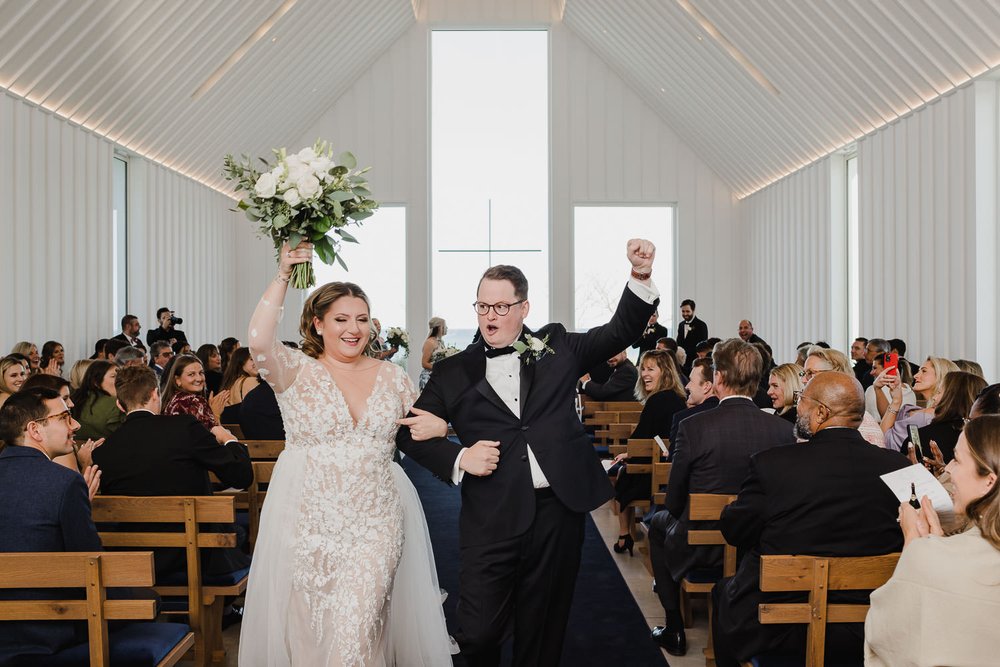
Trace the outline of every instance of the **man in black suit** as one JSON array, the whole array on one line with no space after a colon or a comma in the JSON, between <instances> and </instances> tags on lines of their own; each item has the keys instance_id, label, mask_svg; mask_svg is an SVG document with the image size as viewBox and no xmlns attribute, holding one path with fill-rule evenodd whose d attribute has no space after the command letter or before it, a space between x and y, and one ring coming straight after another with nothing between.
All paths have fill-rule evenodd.
<instances>
[{"instance_id":1,"label":"man in black suit","mask_svg":"<svg viewBox=\"0 0 1000 667\"><path fill-rule=\"evenodd\" d=\"M689 298L682 301L680 310L682 319L677 328L677 334L676 338L679 346L685 350L686 358L684 365L684 372L689 374L694 360L697 356L695 347L701 342L707 340L709 336L707 324L695 316L696 303Z\"/></svg>"},{"instance_id":2,"label":"man in black suit","mask_svg":"<svg viewBox=\"0 0 1000 667\"><path fill-rule=\"evenodd\" d=\"M874 364L875 358L891 352L891 348L890 344L887 340L880 338L873 338L868 341L866 348L865 360L870 369ZM869 373L863 378L857 378L865 390L874 383L874 378L871 374L869 369Z\"/></svg>"},{"instance_id":3,"label":"man in black suit","mask_svg":"<svg viewBox=\"0 0 1000 667\"><path fill-rule=\"evenodd\" d=\"M138 336L141 330L141 325L138 318L131 314L126 314L121 321L122 332L110 339L125 342L127 346L132 346L146 353L146 347Z\"/></svg>"},{"instance_id":4,"label":"man in black suit","mask_svg":"<svg viewBox=\"0 0 1000 667\"><path fill-rule=\"evenodd\" d=\"M752 324L749 320L745 319L739 322L738 329L738 336L744 341L752 344L755 343L761 343L770 348L765 341L754 333L754 329Z\"/></svg>"},{"instance_id":5,"label":"man in black suit","mask_svg":"<svg viewBox=\"0 0 1000 667\"><path fill-rule=\"evenodd\" d=\"M858 337L853 342L850 349L850 357L854 364L853 371L857 380L865 387L864 377L869 375L872 367L867 361L866 355L868 339L863 337Z\"/></svg>"},{"instance_id":6,"label":"man in black suit","mask_svg":"<svg viewBox=\"0 0 1000 667\"><path fill-rule=\"evenodd\" d=\"M805 651L805 627L801 625L761 625L758 620L758 604L770 600L759 591L760 554L785 554L844 556L870 556L900 551L903 539L896 520L900 503L879 476L909 465L901 454L869 445L857 430L864 416L864 396L859 383L847 373L823 373L813 378L805 388L798 404L796 434L809 443L770 449L751 458L750 471L735 502L723 511L720 527L727 542L746 552L734 577L722 580L713 590L715 656L718 667L732 667L766 651L802 657ZM828 627L826 643L828 653L862 661L863 624L835 624ZM867 604L867 593L858 600L843 599Z\"/></svg>"},{"instance_id":7,"label":"man in black suit","mask_svg":"<svg viewBox=\"0 0 1000 667\"><path fill-rule=\"evenodd\" d=\"M676 413L673 418L669 437L671 444L676 438L680 423L689 417L702 412L713 409L719 405L719 399L714 393L713 372L711 359L696 359L691 370L691 375L685 387L688 393L687 404L687 409ZM667 460L672 460L673 448Z\"/></svg>"},{"instance_id":8,"label":"man in black suit","mask_svg":"<svg viewBox=\"0 0 1000 667\"><path fill-rule=\"evenodd\" d=\"M102 551L102 546L91 516L88 484L79 473L52 462L52 458L73 452L73 433L80 427L57 391L39 387L14 394L0 409L0 436L6 445L0 453L0 546L0 552L35 552ZM81 622L57 622L7 621L0 624L0 665L17 656L45 656L87 640L86 624ZM4 599L46 599L52 592L23 590L1 592ZM92 471L87 477L96 484Z\"/></svg>"},{"instance_id":9,"label":"man in black suit","mask_svg":"<svg viewBox=\"0 0 1000 667\"><path fill-rule=\"evenodd\" d=\"M450 421L465 448L443 437L415 443L405 420L396 437L399 448L444 481L463 484L460 529L461 562L458 641L470 667L499 665L501 642L513 632L515 665L558 665L579 562L586 513L609 500L614 492L573 407L577 379L590 367L624 349L637 338L657 305L657 291L650 281L655 247L649 241L630 239L627 254L632 267L631 279L610 322L585 333L569 333L561 324L550 324L533 333L522 326L529 309L526 278L517 267L498 266L488 269L479 283L476 304L482 341L437 364L429 383L414 405Z\"/></svg>"},{"instance_id":10,"label":"man in black suit","mask_svg":"<svg viewBox=\"0 0 1000 667\"><path fill-rule=\"evenodd\" d=\"M191 415L160 415L160 398L154 372L146 367L127 367L119 370L114 383L119 405L126 414L124 422L93 454L102 472L102 492L109 495L144 496L190 496L213 495L213 490L208 473L213 471L226 486L243 489L250 485L253 478L252 465L246 448L225 428L217 426L210 432ZM206 576L219 575L249 567L249 558L236 548L203 550L203 571ZM158 581L186 571L183 550L177 549L154 550Z\"/></svg>"},{"instance_id":11,"label":"man in black suit","mask_svg":"<svg viewBox=\"0 0 1000 667\"><path fill-rule=\"evenodd\" d=\"M595 382L588 373L581 378L581 392L596 400L603 401L636 401L635 390L638 379L638 371L633 363L627 358L626 353L623 351L608 359L607 364L612 370L610 377L603 383Z\"/></svg>"},{"instance_id":12,"label":"man in black suit","mask_svg":"<svg viewBox=\"0 0 1000 667\"><path fill-rule=\"evenodd\" d=\"M165 367L174 355L174 353L170 345L167 341L156 341L150 345L150 367L154 372L158 378L162 378Z\"/></svg>"},{"instance_id":13,"label":"man in black suit","mask_svg":"<svg viewBox=\"0 0 1000 667\"><path fill-rule=\"evenodd\" d=\"M182 331L174 327L181 322L180 318L176 318L174 312L166 307L161 307L156 311L156 315L159 325L157 328L148 330L146 339L149 345L161 340L168 342L172 346L176 343L187 343L186 334Z\"/></svg>"},{"instance_id":14,"label":"man in black suit","mask_svg":"<svg viewBox=\"0 0 1000 667\"><path fill-rule=\"evenodd\" d=\"M680 614L680 580L694 567L712 567L721 562L721 548L695 548L688 544L688 502L690 493L735 494L746 475L752 454L777 445L794 443L791 423L759 410L751 400L763 371L763 359L755 346L737 339L730 339L715 346L713 354L715 394L721 399L718 407L686 419L680 424L676 438L671 444L672 466L664 510L654 514L650 526L650 556L659 597L666 613L665 625L654 628L652 638L674 656L686 653L686 638Z\"/></svg>"},{"instance_id":15,"label":"man in black suit","mask_svg":"<svg viewBox=\"0 0 1000 667\"><path fill-rule=\"evenodd\" d=\"M668 329L658 323L658 310L650 318L642 335L636 342L630 346L634 349L638 349L640 355L645 352L656 348L657 341L661 338L668 336Z\"/></svg>"}]
</instances>

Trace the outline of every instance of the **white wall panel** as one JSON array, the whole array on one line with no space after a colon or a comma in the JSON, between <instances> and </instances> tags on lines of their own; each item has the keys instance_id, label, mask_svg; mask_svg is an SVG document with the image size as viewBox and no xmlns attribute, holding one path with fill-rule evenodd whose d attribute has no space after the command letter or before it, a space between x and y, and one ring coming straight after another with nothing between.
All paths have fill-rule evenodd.
<instances>
[{"instance_id":1,"label":"white wall panel","mask_svg":"<svg viewBox=\"0 0 1000 667\"><path fill-rule=\"evenodd\" d=\"M975 144L975 88L968 85L858 142L861 273L860 327L868 336L901 337L908 343L908 356L917 363L928 355L971 358L976 355Z\"/></svg>"},{"instance_id":2,"label":"white wall panel","mask_svg":"<svg viewBox=\"0 0 1000 667\"><path fill-rule=\"evenodd\" d=\"M734 332L747 294L742 266L743 233L736 223L731 192L703 161L597 56L571 32L557 23L550 31L551 133L551 312L554 320L573 322L572 209L575 204L636 202L677 204L680 263L674 267L678 297L698 300L699 313L715 333ZM361 164L373 166L369 179L376 197L386 202L407 204L407 328L419 339L430 314L430 275L429 184L428 53L430 21L421 21L388 50L297 142L304 145L321 136L355 152ZM273 258L263 256L258 241L254 263L244 266L245 282L257 284L256 292L247 288L244 308L251 308L273 269ZM424 7L430 15L459 24L477 15L476 26L491 25L480 13L466 13L462 3L452 0ZM525 4L505 19L498 14L494 24L508 27L514 24L538 25L548 9L529 10ZM294 319L289 312L282 329L283 335L294 336ZM616 239L611 228L606 241L622 245L623 277L625 239ZM672 262L661 257L659 268L666 271ZM549 2L537 2L536 7L549 7Z\"/></svg>"}]
</instances>

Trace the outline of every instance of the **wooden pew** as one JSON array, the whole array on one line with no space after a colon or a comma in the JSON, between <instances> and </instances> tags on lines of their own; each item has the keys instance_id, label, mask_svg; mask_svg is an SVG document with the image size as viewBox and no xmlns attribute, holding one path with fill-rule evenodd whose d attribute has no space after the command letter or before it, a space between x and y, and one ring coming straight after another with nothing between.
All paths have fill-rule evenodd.
<instances>
[{"instance_id":1,"label":"wooden pew","mask_svg":"<svg viewBox=\"0 0 1000 667\"><path fill-rule=\"evenodd\" d=\"M81 661L89 657L90 667L110 667L113 654L120 664L124 656L115 655L115 638L127 634L130 643L139 643L154 651L157 666L167 667L176 664L194 645L194 634L183 624L138 623L109 636L107 620L154 619L156 615L155 600L125 599L107 599L107 591L112 587L151 587L154 578L153 555L149 551L120 553L99 552L7 553L0 554L0 589L30 588L35 589L56 589L75 588L86 589L86 599L61 600L61 591L53 591L53 599L0 601L0 621L86 620L88 628L88 647L70 647L56 655L67 658L78 655ZM148 644L142 638L149 636Z\"/></svg>"},{"instance_id":2,"label":"wooden pew","mask_svg":"<svg viewBox=\"0 0 1000 667\"><path fill-rule=\"evenodd\" d=\"M263 502L266 496L266 490L260 488L260 485L270 483L276 463L275 461L253 461L254 480L248 491L249 533L249 542L252 546L256 541L259 532L260 518Z\"/></svg>"},{"instance_id":3,"label":"wooden pew","mask_svg":"<svg viewBox=\"0 0 1000 667\"><path fill-rule=\"evenodd\" d=\"M666 493L664 487L668 484L672 463L660 462L663 454L659 452L659 447L654 443L656 453L660 455L653 459L652 467L651 486L651 496L653 505L664 505ZM648 534L647 539L640 548L640 552L643 553L645 559L644 563L647 570L651 576L654 576L651 560L651 552L649 548ZM639 523L640 529L646 530L646 525L640 521Z\"/></svg>"},{"instance_id":4,"label":"wooden pew","mask_svg":"<svg viewBox=\"0 0 1000 667\"><path fill-rule=\"evenodd\" d=\"M200 529L199 523L233 523L235 519L234 497L230 496L185 497L177 496L98 496L92 501L92 513L95 523L115 523L120 525L114 532L100 532L102 543L108 548L140 548L163 547L183 548L186 552L187 585L158 585L153 588L162 596L188 597L187 615L195 638L195 664L204 666L212 662L221 662L225 657L221 634L224 596L240 596L245 592L248 578L245 573L237 580L227 585L205 585L201 570L200 548L236 547L236 535L232 532L209 532ZM130 523L145 523L184 524L184 532L127 532L122 525Z\"/></svg>"},{"instance_id":5,"label":"wooden pew","mask_svg":"<svg viewBox=\"0 0 1000 667\"><path fill-rule=\"evenodd\" d=\"M736 495L722 494L689 494L689 521L719 521L723 509L736 499ZM720 530L688 529L688 542L692 545L723 545L724 551L722 577L734 576L736 569L736 547L727 544ZM690 594L708 594L708 615L710 621L712 612L711 591L717 581L692 581L688 575L681 582L680 609L685 627L693 627L690 608ZM714 666L714 654L712 644L711 624L709 621L709 633L708 644L705 650L706 665L710 667Z\"/></svg>"},{"instance_id":6,"label":"wooden pew","mask_svg":"<svg viewBox=\"0 0 1000 667\"><path fill-rule=\"evenodd\" d=\"M824 667L824 657L826 628L829 623L864 623L869 608L868 604L850 604L828 603L828 592L848 590L870 591L882 586L892 575L901 554L895 553L880 556L860 557L823 557L780 555L761 555L760 572L760 587L762 592L808 592L808 601L792 603L763 603L759 605L759 619L762 624L808 624L805 667Z\"/></svg>"},{"instance_id":7,"label":"wooden pew","mask_svg":"<svg viewBox=\"0 0 1000 667\"><path fill-rule=\"evenodd\" d=\"M251 460L276 460L284 449L285 445L285 440L247 440L241 442L247 447Z\"/></svg>"},{"instance_id":8,"label":"wooden pew","mask_svg":"<svg viewBox=\"0 0 1000 667\"><path fill-rule=\"evenodd\" d=\"M238 440L242 441L244 437L240 424L222 424L223 428L225 428L231 432Z\"/></svg>"}]
</instances>

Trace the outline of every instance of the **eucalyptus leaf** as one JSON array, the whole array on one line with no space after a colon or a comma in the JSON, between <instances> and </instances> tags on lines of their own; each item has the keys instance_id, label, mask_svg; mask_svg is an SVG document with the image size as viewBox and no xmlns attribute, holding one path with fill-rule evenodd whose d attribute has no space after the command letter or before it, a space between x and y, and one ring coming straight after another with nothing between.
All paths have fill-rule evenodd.
<instances>
[{"instance_id":1,"label":"eucalyptus leaf","mask_svg":"<svg viewBox=\"0 0 1000 667\"><path fill-rule=\"evenodd\" d=\"M293 249L299 245L302 240L302 236L298 233L293 232L289 237L288 242L289 247Z\"/></svg>"},{"instance_id":2,"label":"eucalyptus leaf","mask_svg":"<svg viewBox=\"0 0 1000 667\"><path fill-rule=\"evenodd\" d=\"M247 209L245 212L246 217L250 220L256 222L260 220L261 218L253 213L253 209Z\"/></svg>"},{"instance_id":3,"label":"eucalyptus leaf","mask_svg":"<svg viewBox=\"0 0 1000 667\"><path fill-rule=\"evenodd\" d=\"M285 227L289 224L289 219L285 214L280 214L275 216L273 220L273 226L278 229L281 229Z\"/></svg>"},{"instance_id":4,"label":"eucalyptus leaf","mask_svg":"<svg viewBox=\"0 0 1000 667\"><path fill-rule=\"evenodd\" d=\"M342 152L339 157L337 161L343 166L347 168L348 170L356 168L357 164L355 156L350 152Z\"/></svg>"},{"instance_id":5,"label":"eucalyptus leaf","mask_svg":"<svg viewBox=\"0 0 1000 667\"><path fill-rule=\"evenodd\" d=\"M372 216L374 212L367 210L358 210L350 213L348 217L352 218L356 221L364 220Z\"/></svg>"},{"instance_id":6,"label":"eucalyptus leaf","mask_svg":"<svg viewBox=\"0 0 1000 667\"><path fill-rule=\"evenodd\" d=\"M343 219L344 215L344 209L342 205L338 200L333 203L334 216L338 219Z\"/></svg>"},{"instance_id":7,"label":"eucalyptus leaf","mask_svg":"<svg viewBox=\"0 0 1000 667\"><path fill-rule=\"evenodd\" d=\"M364 198L364 197L368 197L372 194L368 189L362 186L358 186L353 188L354 195Z\"/></svg>"},{"instance_id":8,"label":"eucalyptus leaf","mask_svg":"<svg viewBox=\"0 0 1000 667\"><path fill-rule=\"evenodd\" d=\"M328 194L326 198L341 202L354 198L354 193L349 191L335 191Z\"/></svg>"},{"instance_id":9,"label":"eucalyptus leaf","mask_svg":"<svg viewBox=\"0 0 1000 667\"><path fill-rule=\"evenodd\" d=\"M359 243L358 240L344 229L342 228L335 230L335 231L344 241L352 243Z\"/></svg>"},{"instance_id":10,"label":"eucalyptus leaf","mask_svg":"<svg viewBox=\"0 0 1000 667\"><path fill-rule=\"evenodd\" d=\"M349 271L349 270L346 264L342 258L340 254L335 254L335 258L337 262L345 271Z\"/></svg>"}]
</instances>

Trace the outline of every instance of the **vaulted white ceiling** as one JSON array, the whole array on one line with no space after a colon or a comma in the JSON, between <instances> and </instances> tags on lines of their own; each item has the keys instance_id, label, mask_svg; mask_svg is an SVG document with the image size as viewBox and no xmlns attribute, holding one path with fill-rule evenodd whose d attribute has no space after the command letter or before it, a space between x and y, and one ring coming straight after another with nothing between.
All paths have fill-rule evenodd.
<instances>
[{"instance_id":1,"label":"vaulted white ceiling","mask_svg":"<svg viewBox=\"0 0 1000 667\"><path fill-rule=\"evenodd\" d=\"M613 67L740 196L750 193L1000 65L1000 7L996 0L564 0L563 21ZM264 153L304 133L375 59L413 24L422 0L0 0L0 86L144 155L220 189L229 189L221 174L221 157L228 152ZM194 94L243 45L244 55L203 95ZM251 37L270 18L278 19L258 42Z\"/></svg>"}]
</instances>

